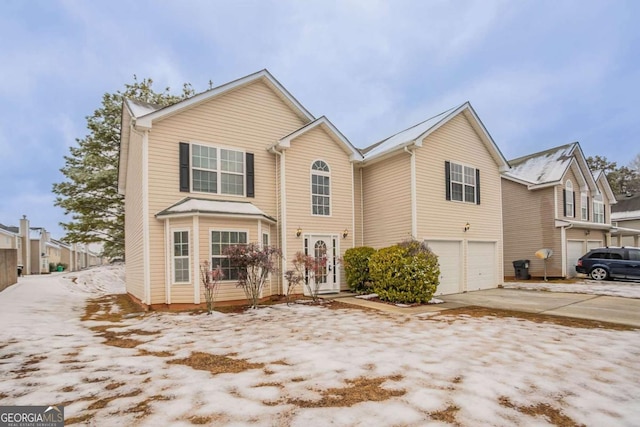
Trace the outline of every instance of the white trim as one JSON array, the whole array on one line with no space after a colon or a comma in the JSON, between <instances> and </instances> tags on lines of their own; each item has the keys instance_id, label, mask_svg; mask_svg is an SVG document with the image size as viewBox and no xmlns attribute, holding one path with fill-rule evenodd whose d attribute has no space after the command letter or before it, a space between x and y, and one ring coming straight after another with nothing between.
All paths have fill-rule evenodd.
<instances>
[{"instance_id":1,"label":"white trim","mask_svg":"<svg viewBox=\"0 0 640 427\"><path fill-rule=\"evenodd\" d=\"M280 191L281 201L280 205L281 215L281 244L282 256L281 283L284 291L285 287L285 275L287 268L287 259L286 261L287 253L287 229L286 186L286 155L284 151L282 152L274 151L280 155Z\"/></svg>"},{"instance_id":2,"label":"white trim","mask_svg":"<svg viewBox=\"0 0 640 427\"><path fill-rule=\"evenodd\" d=\"M160 215L156 215L157 218L162 220L174 218L184 218L193 216L212 217L222 218L243 219L254 219L264 221L275 224L277 221L266 216L262 215L251 214L229 213L213 213L201 212L186 212L166 214Z\"/></svg>"},{"instance_id":3,"label":"white trim","mask_svg":"<svg viewBox=\"0 0 640 427\"><path fill-rule=\"evenodd\" d=\"M263 221L259 220L257 222L257 235L260 240L256 243L258 243L260 247L262 247L264 246L262 242L262 222Z\"/></svg>"},{"instance_id":4,"label":"white trim","mask_svg":"<svg viewBox=\"0 0 640 427\"><path fill-rule=\"evenodd\" d=\"M150 245L149 202L149 152L148 148L149 144L149 134L147 130L143 133L142 144L142 211L143 216L142 221L143 249L143 273L144 303L151 306L151 302L150 257Z\"/></svg>"},{"instance_id":5,"label":"white trim","mask_svg":"<svg viewBox=\"0 0 640 427\"><path fill-rule=\"evenodd\" d=\"M558 210L558 193L557 195L558 187L556 186L553 187L554 191L553 197L554 203L554 218L558 218L560 216Z\"/></svg>"},{"instance_id":6,"label":"white trim","mask_svg":"<svg viewBox=\"0 0 640 427\"><path fill-rule=\"evenodd\" d=\"M352 210L351 214L352 218L352 248L356 247L356 237L355 220L356 222L355 215L355 165L353 162L351 165L351 179L352 207L351 205Z\"/></svg>"},{"instance_id":7,"label":"white trim","mask_svg":"<svg viewBox=\"0 0 640 427\"><path fill-rule=\"evenodd\" d=\"M169 305L171 304L171 295L172 275L172 271L173 257L172 236L170 226L170 221L164 221L165 243L165 303Z\"/></svg>"},{"instance_id":8,"label":"white trim","mask_svg":"<svg viewBox=\"0 0 640 427\"><path fill-rule=\"evenodd\" d=\"M564 210L566 214L563 216L571 218L575 218L575 209L574 196L575 194L573 185L572 180L568 179L565 181L564 192ZM571 212L569 212L569 206L571 206Z\"/></svg>"},{"instance_id":9,"label":"white trim","mask_svg":"<svg viewBox=\"0 0 640 427\"><path fill-rule=\"evenodd\" d=\"M292 140L317 127L320 125L324 125L332 133L333 133L346 149L346 150L350 155L350 161L362 161L362 156L360 153L337 128L324 116L322 116L314 121L306 124L300 128L277 141L276 145L283 148L290 148Z\"/></svg>"},{"instance_id":10,"label":"white trim","mask_svg":"<svg viewBox=\"0 0 640 427\"><path fill-rule=\"evenodd\" d=\"M478 193L478 186L476 181L478 168L462 162L455 161L449 160L449 182L450 200L447 201L462 203L473 205L477 205ZM457 180L455 183L462 185L462 200L453 199L453 189L452 185L454 184L452 177L452 165L457 165L462 167L462 181L458 182ZM474 201L472 202L466 200L466 195L465 186L469 186L465 181L465 168L469 168L473 169L474 191Z\"/></svg>"},{"instance_id":11,"label":"white trim","mask_svg":"<svg viewBox=\"0 0 640 427\"><path fill-rule=\"evenodd\" d=\"M340 273L338 260L341 256L340 247L340 240L341 236L337 234L319 232L319 233L310 232L302 235L301 243L302 253L304 253L304 240L308 238L309 244L308 250L309 252L308 256L312 256L311 251L315 249L311 247L311 241L314 239L326 241L328 239L327 251L333 249L333 243L335 240L335 250L336 254L335 271L336 279L333 283L331 289L318 292L321 294L327 294L340 292ZM307 296L307 290L303 282L303 294ZM331 258L328 255L327 259ZM333 269L330 274L333 274Z\"/></svg>"},{"instance_id":12,"label":"white trim","mask_svg":"<svg viewBox=\"0 0 640 427\"><path fill-rule=\"evenodd\" d=\"M589 206L589 199L588 195L586 191L581 191L580 196L580 219L583 221L589 221L589 214L590 210L588 204ZM586 213L586 219L584 214L584 213Z\"/></svg>"},{"instance_id":13,"label":"white trim","mask_svg":"<svg viewBox=\"0 0 640 427\"><path fill-rule=\"evenodd\" d=\"M199 222L199 218L196 214L192 219L193 237L190 241L193 242L193 275L194 299L194 304L200 304L200 272L199 270L200 266L199 245L200 239Z\"/></svg>"},{"instance_id":14,"label":"white trim","mask_svg":"<svg viewBox=\"0 0 640 427\"><path fill-rule=\"evenodd\" d=\"M171 262L171 286L188 286L192 284L193 279L193 272L191 264L193 258L192 241L192 230L187 227L181 226L180 227L172 228L170 230L170 238ZM189 275L189 280L185 282L176 282L175 279L175 233L182 233L187 232L187 236L189 268L188 267Z\"/></svg>"},{"instance_id":15,"label":"white trim","mask_svg":"<svg viewBox=\"0 0 640 427\"><path fill-rule=\"evenodd\" d=\"M562 277L567 277L567 248L566 227L562 225L561 230L561 271Z\"/></svg>"},{"instance_id":16,"label":"white trim","mask_svg":"<svg viewBox=\"0 0 640 427\"><path fill-rule=\"evenodd\" d=\"M364 246L364 241L365 243L364 236L365 238L364 229L364 199L363 176L363 168L359 168L360 174L360 220L361 228L363 235L361 238L361 245Z\"/></svg>"},{"instance_id":17,"label":"white trim","mask_svg":"<svg viewBox=\"0 0 640 427\"><path fill-rule=\"evenodd\" d=\"M417 206L417 199L416 176L416 165L415 152L407 147L403 148L410 156L410 184L411 206L411 234L413 239L416 239L418 235Z\"/></svg>"},{"instance_id":18,"label":"white trim","mask_svg":"<svg viewBox=\"0 0 640 427\"><path fill-rule=\"evenodd\" d=\"M311 166L309 168L309 179L310 201L310 211L311 216L316 217L323 217L328 218L333 216L332 197L332 180L331 171L332 169L326 161L322 159L316 159L311 162ZM319 194L316 196L323 197L329 197L329 215L319 214L313 213L313 195L314 197L313 188L313 175L323 176L329 178L329 196ZM322 171L313 169L313 165L319 161L325 164L329 170L327 171Z\"/></svg>"},{"instance_id":19,"label":"white trim","mask_svg":"<svg viewBox=\"0 0 640 427\"><path fill-rule=\"evenodd\" d=\"M303 117L310 121L314 120L313 116L265 69L258 72L217 87L177 103L136 119L136 126L143 128L151 128L153 122L177 113L187 108L194 106L230 91L258 80L264 80L280 92L283 97L288 100L297 111L299 116Z\"/></svg>"}]
</instances>

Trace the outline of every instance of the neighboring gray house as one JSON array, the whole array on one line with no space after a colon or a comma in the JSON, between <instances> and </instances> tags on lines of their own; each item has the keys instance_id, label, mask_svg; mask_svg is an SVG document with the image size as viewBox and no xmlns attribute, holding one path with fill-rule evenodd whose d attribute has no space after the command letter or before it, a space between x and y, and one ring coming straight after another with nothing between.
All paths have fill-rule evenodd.
<instances>
[{"instance_id":1,"label":"neighboring gray house","mask_svg":"<svg viewBox=\"0 0 640 427\"><path fill-rule=\"evenodd\" d=\"M617 197L618 203L612 207L612 212L611 216L612 222L615 228L612 233L613 239L613 243L619 246L631 246L640 247L640 193L635 194L625 194Z\"/></svg>"}]
</instances>

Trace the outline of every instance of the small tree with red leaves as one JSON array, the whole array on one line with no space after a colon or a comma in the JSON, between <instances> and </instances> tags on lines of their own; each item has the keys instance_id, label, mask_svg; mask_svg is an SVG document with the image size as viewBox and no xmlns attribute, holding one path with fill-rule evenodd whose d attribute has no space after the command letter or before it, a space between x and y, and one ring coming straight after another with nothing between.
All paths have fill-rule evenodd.
<instances>
[{"instance_id":1,"label":"small tree with red leaves","mask_svg":"<svg viewBox=\"0 0 640 427\"><path fill-rule=\"evenodd\" d=\"M224 278L224 274L220 268L218 267L212 270L208 261L205 261L200 264L200 274L202 283L204 288L204 292L208 311L208 315L212 314L214 305L215 294L217 293L219 282Z\"/></svg>"},{"instance_id":2,"label":"small tree with red leaves","mask_svg":"<svg viewBox=\"0 0 640 427\"><path fill-rule=\"evenodd\" d=\"M231 265L239 270L238 277L237 286L242 288L249 303L252 308L257 308L265 283L271 273L277 271L277 260L281 255L280 250L274 247L268 246L264 246L254 243L243 245L235 245L227 247L224 252L230 261Z\"/></svg>"},{"instance_id":3,"label":"small tree with red leaves","mask_svg":"<svg viewBox=\"0 0 640 427\"><path fill-rule=\"evenodd\" d=\"M292 261L294 268L285 272L285 277L288 283L287 296L287 303L289 303L289 295L295 288L299 284L303 282L315 304L319 301L318 296L321 283L316 279L325 272L326 262L326 258L318 259L298 251Z\"/></svg>"}]
</instances>

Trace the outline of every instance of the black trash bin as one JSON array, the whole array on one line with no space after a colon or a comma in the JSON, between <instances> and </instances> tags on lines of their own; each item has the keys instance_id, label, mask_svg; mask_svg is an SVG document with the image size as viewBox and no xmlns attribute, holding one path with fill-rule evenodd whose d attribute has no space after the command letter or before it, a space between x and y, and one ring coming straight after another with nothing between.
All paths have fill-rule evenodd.
<instances>
[{"instance_id":1,"label":"black trash bin","mask_svg":"<svg viewBox=\"0 0 640 427\"><path fill-rule=\"evenodd\" d=\"M530 260L517 260L512 262L515 270L515 279L527 280L531 278L529 274L529 266Z\"/></svg>"},{"instance_id":2,"label":"black trash bin","mask_svg":"<svg viewBox=\"0 0 640 427\"><path fill-rule=\"evenodd\" d=\"M17 268L17 276L20 277L22 276L23 268L23 266L22 265L18 265Z\"/></svg>"}]
</instances>

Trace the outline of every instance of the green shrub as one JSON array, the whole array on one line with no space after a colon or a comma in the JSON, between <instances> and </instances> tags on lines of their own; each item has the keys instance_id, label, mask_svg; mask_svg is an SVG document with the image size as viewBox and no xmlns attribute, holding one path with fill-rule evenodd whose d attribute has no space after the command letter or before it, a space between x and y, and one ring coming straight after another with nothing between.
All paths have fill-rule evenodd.
<instances>
[{"instance_id":1,"label":"green shrub","mask_svg":"<svg viewBox=\"0 0 640 427\"><path fill-rule=\"evenodd\" d=\"M369 261L371 257L376 251L370 247L362 246L364 247L357 247L346 250L342 262L345 270L346 280L351 291L358 293L367 293L371 291L371 280L369 276Z\"/></svg>"},{"instance_id":2,"label":"green shrub","mask_svg":"<svg viewBox=\"0 0 640 427\"><path fill-rule=\"evenodd\" d=\"M426 303L431 299L438 286L440 273L437 256L422 243L415 241L408 241L389 247L381 249L372 255L369 263L370 275L373 282L373 290L382 300L400 303Z\"/></svg>"}]
</instances>

